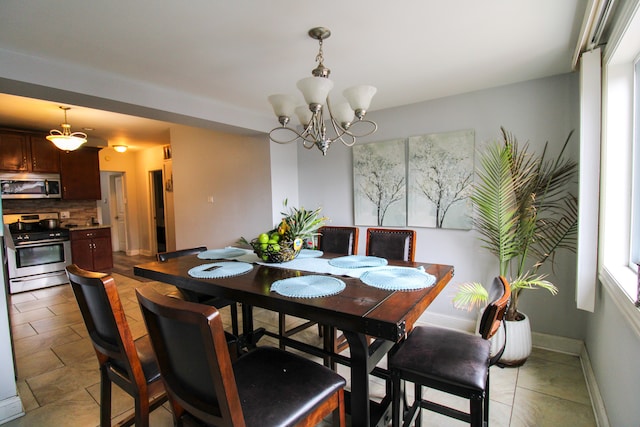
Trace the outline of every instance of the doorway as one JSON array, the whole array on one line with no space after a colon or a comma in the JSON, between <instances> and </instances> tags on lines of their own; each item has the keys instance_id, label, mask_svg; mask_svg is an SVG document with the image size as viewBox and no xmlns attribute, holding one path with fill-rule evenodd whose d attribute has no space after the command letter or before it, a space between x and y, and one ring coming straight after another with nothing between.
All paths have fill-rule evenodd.
<instances>
[{"instance_id":1,"label":"doorway","mask_svg":"<svg viewBox=\"0 0 640 427\"><path fill-rule=\"evenodd\" d=\"M113 202L110 207L110 215L112 227L112 244L114 253L120 251L127 253L126 224L126 213L124 173L114 173L109 176L109 190L110 198Z\"/></svg>"},{"instance_id":2,"label":"doorway","mask_svg":"<svg viewBox=\"0 0 640 427\"><path fill-rule=\"evenodd\" d=\"M164 194L163 177L162 170L152 170L150 173L150 180L152 184L152 189L153 225L155 232L155 240L158 253L167 251L166 227Z\"/></svg>"}]
</instances>

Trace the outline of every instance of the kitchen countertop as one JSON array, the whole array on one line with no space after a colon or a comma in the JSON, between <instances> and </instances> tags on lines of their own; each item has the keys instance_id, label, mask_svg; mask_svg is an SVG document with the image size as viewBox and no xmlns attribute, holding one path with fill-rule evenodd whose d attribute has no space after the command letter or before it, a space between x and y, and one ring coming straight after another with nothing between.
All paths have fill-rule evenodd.
<instances>
[{"instance_id":1,"label":"kitchen countertop","mask_svg":"<svg viewBox=\"0 0 640 427\"><path fill-rule=\"evenodd\" d=\"M67 227L64 225L61 227L69 229L71 231L79 231L93 229L107 228L111 228L111 225L106 225L99 224L95 225L79 225L71 227Z\"/></svg>"}]
</instances>

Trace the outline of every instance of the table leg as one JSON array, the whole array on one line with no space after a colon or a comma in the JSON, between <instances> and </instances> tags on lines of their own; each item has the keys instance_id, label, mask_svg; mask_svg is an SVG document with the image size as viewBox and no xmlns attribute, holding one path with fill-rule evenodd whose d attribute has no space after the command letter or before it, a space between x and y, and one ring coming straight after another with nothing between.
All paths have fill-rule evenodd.
<instances>
[{"instance_id":1,"label":"table leg","mask_svg":"<svg viewBox=\"0 0 640 427\"><path fill-rule=\"evenodd\" d=\"M252 349L256 347L257 343L264 334L264 328L260 328L254 331L253 318L253 313L252 306L247 304L241 304L242 308L242 335L238 339L238 346L241 348Z\"/></svg>"},{"instance_id":2,"label":"table leg","mask_svg":"<svg viewBox=\"0 0 640 427\"><path fill-rule=\"evenodd\" d=\"M351 370L351 390L350 409L352 425L366 427L370 426L369 376L370 370L368 364L369 359L368 342L366 335L354 332L344 331L344 334L350 346Z\"/></svg>"}]
</instances>

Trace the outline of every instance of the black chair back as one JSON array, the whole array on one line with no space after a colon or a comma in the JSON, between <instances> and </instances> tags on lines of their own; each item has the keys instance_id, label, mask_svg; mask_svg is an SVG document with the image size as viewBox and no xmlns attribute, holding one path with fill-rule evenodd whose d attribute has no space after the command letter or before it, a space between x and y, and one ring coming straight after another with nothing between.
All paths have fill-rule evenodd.
<instances>
[{"instance_id":1,"label":"black chair back","mask_svg":"<svg viewBox=\"0 0 640 427\"><path fill-rule=\"evenodd\" d=\"M65 269L99 362L101 381L100 404L100 426L111 426L111 382L115 383L135 399L135 411L129 421L123 420L124 425L131 422L138 426L149 426L149 411L163 404L166 400L157 364L147 335L134 340L119 295L114 278L108 274L86 271L73 264Z\"/></svg>"},{"instance_id":2,"label":"black chair back","mask_svg":"<svg viewBox=\"0 0 640 427\"><path fill-rule=\"evenodd\" d=\"M207 250L207 246L201 246L197 247L179 250L159 253L157 255L157 261L164 262L170 259L188 255L193 255Z\"/></svg>"},{"instance_id":3,"label":"black chair back","mask_svg":"<svg viewBox=\"0 0 640 427\"><path fill-rule=\"evenodd\" d=\"M245 354L234 362L230 356L220 314L216 308L171 298L157 293L152 286L146 285L135 290L157 358L174 416L174 425L183 425L184 420L200 421L197 425L231 426L314 425L333 412L336 424L345 425L343 388L346 382L343 378L321 365L296 355L267 347L259 347Z\"/></svg>"},{"instance_id":4,"label":"black chair back","mask_svg":"<svg viewBox=\"0 0 640 427\"><path fill-rule=\"evenodd\" d=\"M348 255L353 255L357 254L358 238L358 233L359 231L357 227L333 226L323 226L318 231L318 249L324 252Z\"/></svg>"},{"instance_id":5,"label":"black chair back","mask_svg":"<svg viewBox=\"0 0 640 427\"><path fill-rule=\"evenodd\" d=\"M145 321L155 350L157 359L176 418L180 419L185 410L200 419L215 425L243 425L244 421L233 374L233 369L220 314L214 307L183 301L163 296L149 287L143 287L136 290Z\"/></svg>"},{"instance_id":6,"label":"black chair back","mask_svg":"<svg viewBox=\"0 0 640 427\"><path fill-rule=\"evenodd\" d=\"M366 255L375 256L390 260L407 261L415 261L415 254L416 234L414 230L404 229L372 228L367 228Z\"/></svg>"}]
</instances>

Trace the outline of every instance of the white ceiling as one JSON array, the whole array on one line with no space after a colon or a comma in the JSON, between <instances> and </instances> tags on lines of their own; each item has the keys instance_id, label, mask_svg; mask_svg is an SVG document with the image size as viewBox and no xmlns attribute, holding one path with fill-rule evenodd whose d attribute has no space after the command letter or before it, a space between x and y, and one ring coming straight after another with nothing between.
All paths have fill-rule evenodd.
<instances>
[{"instance_id":1,"label":"white ceiling","mask_svg":"<svg viewBox=\"0 0 640 427\"><path fill-rule=\"evenodd\" d=\"M273 93L296 93L295 83L314 68L318 44L306 34L311 27L327 26L333 33L324 43L324 64L331 69L335 86L332 97L346 87L363 82L379 88L370 110L379 110L502 85L569 72L588 0L407 0L396 2L365 0L310 2L288 0L252 1L192 0L188 2L159 2L152 0L121 0L99 1L1 0L0 5L0 52L6 57L36 59L44 66L21 72L0 70L0 78L37 85L57 85L55 89L115 100L110 111L136 111L120 106L132 104L125 89L134 85L190 102L194 109L208 109L200 106L220 106L220 115L215 107L198 118L264 133L277 124L266 98ZM155 142L166 143L167 118L174 117L154 108L153 100L139 99L145 115L158 121L99 111L91 101L77 103L67 115L73 131L94 128L86 133L111 144L125 143L139 148ZM51 95L46 102L4 94L0 94L0 124L43 129L58 128L64 116L57 106L64 104ZM11 83L0 91L32 97L32 91ZM48 70L59 70L62 65L69 70L70 82L56 80ZM188 124L192 111L176 103L175 114ZM92 86L75 77L91 75Z\"/></svg>"}]
</instances>

